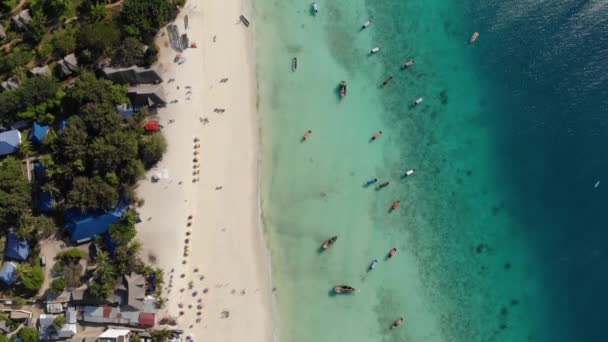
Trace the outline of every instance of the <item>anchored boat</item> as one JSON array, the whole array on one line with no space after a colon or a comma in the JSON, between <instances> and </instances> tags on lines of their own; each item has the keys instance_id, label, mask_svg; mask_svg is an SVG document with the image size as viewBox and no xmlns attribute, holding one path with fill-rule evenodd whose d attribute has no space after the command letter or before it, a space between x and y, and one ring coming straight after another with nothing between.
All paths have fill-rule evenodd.
<instances>
[{"instance_id":1,"label":"anchored boat","mask_svg":"<svg viewBox=\"0 0 608 342\"><path fill-rule=\"evenodd\" d=\"M346 96L347 88L346 83L345 81L341 81L340 86L339 92L340 90L340 95L342 98Z\"/></svg>"},{"instance_id":2,"label":"anchored boat","mask_svg":"<svg viewBox=\"0 0 608 342\"><path fill-rule=\"evenodd\" d=\"M318 12L318 6L316 2L313 2L312 5L312 9L314 14L317 14Z\"/></svg>"},{"instance_id":3,"label":"anchored boat","mask_svg":"<svg viewBox=\"0 0 608 342\"><path fill-rule=\"evenodd\" d=\"M402 65L402 69L405 69L411 67L413 64L414 66L414 59L411 59L407 61Z\"/></svg>"},{"instance_id":4,"label":"anchored boat","mask_svg":"<svg viewBox=\"0 0 608 342\"><path fill-rule=\"evenodd\" d=\"M339 236L333 236L324 242L321 247L322 247L323 250L326 250L333 246L336 241L337 241L338 237Z\"/></svg>"},{"instance_id":5,"label":"anchored boat","mask_svg":"<svg viewBox=\"0 0 608 342\"><path fill-rule=\"evenodd\" d=\"M367 20L362 26L361 29L364 29L370 26L371 24L371 20Z\"/></svg>"},{"instance_id":6,"label":"anchored boat","mask_svg":"<svg viewBox=\"0 0 608 342\"><path fill-rule=\"evenodd\" d=\"M337 294L348 294L353 293L357 291L356 289L348 285L339 285L334 287L334 292Z\"/></svg>"},{"instance_id":7,"label":"anchored boat","mask_svg":"<svg viewBox=\"0 0 608 342\"><path fill-rule=\"evenodd\" d=\"M478 32L474 32L470 38L469 40L469 44L471 44L475 42L478 38L479 37L479 33Z\"/></svg>"},{"instance_id":8,"label":"anchored boat","mask_svg":"<svg viewBox=\"0 0 608 342\"><path fill-rule=\"evenodd\" d=\"M292 60L292 71L296 72L294 71L296 71L298 62L296 57L295 56Z\"/></svg>"}]
</instances>

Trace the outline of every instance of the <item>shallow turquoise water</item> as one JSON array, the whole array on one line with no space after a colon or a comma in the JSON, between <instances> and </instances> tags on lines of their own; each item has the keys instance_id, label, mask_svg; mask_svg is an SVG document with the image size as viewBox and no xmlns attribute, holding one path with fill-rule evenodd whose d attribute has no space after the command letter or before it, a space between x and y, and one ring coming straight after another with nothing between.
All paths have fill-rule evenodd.
<instances>
[{"instance_id":1,"label":"shallow turquoise water","mask_svg":"<svg viewBox=\"0 0 608 342\"><path fill-rule=\"evenodd\" d=\"M538 265L515 219L504 206L505 189L493 159L495 152L485 114L493 108L486 98L487 81L477 74L467 39L473 29L466 25L466 10L447 1L407 2L319 1L320 14L312 17L305 1L256 1L254 15L258 58L259 109L262 116L264 224L271 251L280 341L512 341L543 340L544 313L548 306L539 290ZM330 287L344 282L362 290L354 296L333 297L329 293ZM371 177L392 182L380 192L362 185ZM333 249L319 255L318 246L332 234L340 237ZM341 102L335 91L341 79L348 82L348 96ZM403 315L407 323L399 330L389 331L390 323ZM415 56L416 64L411 70L399 71L400 64ZM417 168L416 176L405 179L400 178L405 168ZM397 257L389 261L384 258L392 246L400 249ZM401 207L395 213L387 213L392 201L401 199ZM368 30L360 31L359 26L371 16L375 21ZM380 259L379 267L369 274L366 270L372 259ZM419 96L425 96L425 104L411 109L411 102ZM382 138L370 144L369 139L376 130L383 130ZM308 128L314 132L306 144L299 140ZM291 59L298 56L298 72L291 73ZM391 73L394 82L383 88L379 85ZM382 46L383 51L375 56L368 53L373 46Z\"/></svg>"}]
</instances>

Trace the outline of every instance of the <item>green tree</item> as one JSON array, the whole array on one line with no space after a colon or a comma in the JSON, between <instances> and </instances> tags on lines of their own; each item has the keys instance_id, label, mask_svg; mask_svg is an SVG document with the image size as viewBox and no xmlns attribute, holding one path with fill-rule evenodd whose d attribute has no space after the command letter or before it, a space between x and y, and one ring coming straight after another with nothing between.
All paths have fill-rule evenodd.
<instances>
[{"instance_id":1,"label":"green tree","mask_svg":"<svg viewBox=\"0 0 608 342\"><path fill-rule=\"evenodd\" d=\"M56 293L61 293L66 287L66 282L64 278L59 278L55 279L51 282L50 287L51 290Z\"/></svg>"},{"instance_id":2,"label":"green tree","mask_svg":"<svg viewBox=\"0 0 608 342\"><path fill-rule=\"evenodd\" d=\"M80 249L76 248L71 248L61 252L56 255L56 259L64 261L78 261L86 257L86 253Z\"/></svg>"},{"instance_id":3,"label":"green tree","mask_svg":"<svg viewBox=\"0 0 608 342\"><path fill-rule=\"evenodd\" d=\"M89 136L93 137L117 131L119 130L120 118L114 106L110 103L102 103L90 102L82 106L80 115L88 130Z\"/></svg>"},{"instance_id":4,"label":"green tree","mask_svg":"<svg viewBox=\"0 0 608 342\"><path fill-rule=\"evenodd\" d=\"M3 334L4 335L0 335L0 342L9 342L8 338L7 336ZM131 340L133 340L132 338Z\"/></svg>"},{"instance_id":5,"label":"green tree","mask_svg":"<svg viewBox=\"0 0 608 342\"><path fill-rule=\"evenodd\" d=\"M110 19L100 21L83 25L79 31L77 38L77 47L80 52L80 57L79 62L90 64L94 63L99 57L113 49L120 41L120 31L116 23ZM83 54L84 51L89 51L85 54Z\"/></svg>"},{"instance_id":6,"label":"green tree","mask_svg":"<svg viewBox=\"0 0 608 342\"><path fill-rule=\"evenodd\" d=\"M46 15L54 20L57 20L63 14L66 9L66 0L45 0L43 6L42 6L44 11Z\"/></svg>"},{"instance_id":7,"label":"green tree","mask_svg":"<svg viewBox=\"0 0 608 342\"><path fill-rule=\"evenodd\" d=\"M131 342L141 342L141 337L140 339L139 335L135 334L131 336L130 341ZM0 342L2 342L1 340Z\"/></svg>"},{"instance_id":8,"label":"green tree","mask_svg":"<svg viewBox=\"0 0 608 342\"><path fill-rule=\"evenodd\" d=\"M39 334L37 330L33 328L29 327L25 327L20 330L18 335L23 341L24 342L37 342L39 338Z\"/></svg>"},{"instance_id":9,"label":"green tree","mask_svg":"<svg viewBox=\"0 0 608 342\"><path fill-rule=\"evenodd\" d=\"M37 292L42 286L44 281L44 272L40 265L36 265L32 266L28 264L20 264L18 268L18 273L22 283L26 289L33 292Z\"/></svg>"},{"instance_id":10,"label":"green tree","mask_svg":"<svg viewBox=\"0 0 608 342\"><path fill-rule=\"evenodd\" d=\"M28 42L33 46L37 45L48 30L47 19L44 15L35 13L31 22L27 26L26 30L24 32L24 39Z\"/></svg>"},{"instance_id":11,"label":"green tree","mask_svg":"<svg viewBox=\"0 0 608 342\"><path fill-rule=\"evenodd\" d=\"M69 89L66 95L63 99L64 110L71 114L77 114L82 106L88 103L105 104L109 104L113 106L118 104L127 102L127 86L117 85L108 80L96 78L92 72L82 72L80 77L73 87Z\"/></svg>"},{"instance_id":12,"label":"green tree","mask_svg":"<svg viewBox=\"0 0 608 342\"><path fill-rule=\"evenodd\" d=\"M144 46L141 42L136 39L132 37L128 37L122 41L120 45L116 49L112 61L114 63L121 66L142 65L144 61Z\"/></svg>"},{"instance_id":13,"label":"green tree","mask_svg":"<svg viewBox=\"0 0 608 342\"><path fill-rule=\"evenodd\" d=\"M62 327L66 324L66 321L65 316L61 315L60 315L54 318L53 325L56 329L60 329Z\"/></svg>"},{"instance_id":14,"label":"green tree","mask_svg":"<svg viewBox=\"0 0 608 342\"><path fill-rule=\"evenodd\" d=\"M174 18L177 10L176 6L171 1L165 0L124 0L120 15L120 19L122 24L123 32L126 36L136 37L142 41L146 42L151 40L157 32L159 28Z\"/></svg>"},{"instance_id":15,"label":"green tree","mask_svg":"<svg viewBox=\"0 0 608 342\"><path fill-rule=\"evenodd\" d=\"M160 134L155 134L143 138L139 146L139 154L142 161L147 168L149 168L153 166L161 160L163 155L166 151L167 147L166 141L163 135L159 133Z\"/></svg>"},{"instance_id":16,"label":"green tree","mask_svg":"<svg viewBox=\"0 0 608 342\"><path fill-rule=\"evenodd\" d=\"M22 175L21 161L9 156L0 163L0 226L8 226L16 222L21 215L29 209L30 199L30 186L26 178Z\"/></svg>"},{"instance_id":17,"label":"green tree","mask_svg":"<svg viewBox=\"0 0 608 342\"><path fill-rule=\"evenodd\" d=\"M93 281L90 287L89 286L90 291L96 298L101 299L107 298L112 292L114 287L114 278L116 275L116 271L112 263L108 254L104 251L100 251L97 255L96 261L97 265L94 276Z\"/></svg>"},{"instance_id":18,"label":"green tree","mask_svg":"<svg viewBox=\"0 0 608 342\"><path fill-rule=\"evenodd\" d=\"M50 42L53 48L53 52L57 58L62 58L76 50L76 33L74 29L67 28L65 29L61 29L54 32Z\"/></svg>"},{"instance_id":19,"label":"green tree","mask_svg":"<svg viewBox=\"0 0 608 342\"><path fill-rule=\"evenodd\" d=\"M161 330L155 330L151 332L152 342L164 342L168 340L171 336L171 332L169 330L163 329Z\"/></svg>"},{"instance_id":20,"label":"green tree","mask_svg":"<svg viewBox=\"0 0 608 342\"><path fill-rule=\"evenodd\" d=\"M38 77L26 78L19 88L13 91L0 93L0 122L7 123L11 123L17 118L19 113L27 109L33 113L46 112L59 92L59 86L57 82L50 77L46 76L36 76ZM49 103L43 108L35 108L43 103Z\"/></svg>"},{"instance_id":21,"label":"green tree","mask_svg":"<svg viewBox=\"0 0 608 342\"><path fill-rule=\"evenodd\" d=\"M117 189L108 184L101 178L101 177L97 176L90 179L83 177L75 177L73 184L73 188L67 193L67 201L69 206L77 208L84 212L91 210L99 209L108 210L115 206L119 197Z\"/></svg>"},{"instance_id":22,"label":"green tree","mask_svg":"<svg viewBox=\"0 0 608 342\"><path fill-rule=\"evenodd\" d=\"M137 233L134 225L130 222L124 218L123 218L116 223L109 226L109 233L111 237L113 242L119 245L126 245L135 237Z\"/></svg>"},{"instance_id":23,"label":"green tree","mask_svg":"<svg viewBox=\"0 0 608 342\"><path fill-rule=\"evenodd\" d=\"M22 213L17 223L17 236L22 239L32 240L35 239L46 238L52 235L55 231L56 227L52 218L43 215L37 216L33 216L29 210Z\"/></svg>"}]
</instances>

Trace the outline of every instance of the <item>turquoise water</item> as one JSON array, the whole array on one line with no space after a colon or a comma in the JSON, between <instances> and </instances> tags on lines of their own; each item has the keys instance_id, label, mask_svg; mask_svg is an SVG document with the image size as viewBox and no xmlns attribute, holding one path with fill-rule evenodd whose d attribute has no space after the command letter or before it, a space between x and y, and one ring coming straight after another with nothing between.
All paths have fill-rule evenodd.
<instances>
[{"instance_id":1,"label":"turquoise water","mask_svg":"<svg viewBox=\"0 0 608 342\"><path fill-rule=\"evenodd\" d=\"M465 44L474 29L467 21L468 9L451 1L319 1L320 14L312 16L309 3L291 0L276 1L262 0L253 4L258 60L258 106L262 116L263 172L262 192L265 232L271 249L279 341L545 341L546 312L552 309L542 290L538 260L523 231L522 224L505 203L509 202L507 185L498 166L488 115L502 103L489 100L489 81L476 71L475 46ZM353 296L332 296L329 289L344 282L361 290ZM380 191L362 186L372 176L391 183ZM318 250L323 240L338 234L338 243L322 255ZM335 92L341 79L348 83L348 96L341 101ZM414 68L400 72L399 66L409 58L417 59ZM387 328L398 317L405 317L405 326L392 331ZM375 20L370 28L361 32L358 27L370 17ZM416 168L417 174L404 180L401 176L407 168ZM391 261L384 258L392 246L400 250ZM313 131L310 141L303 143L299 140L308 128ZM376 270L366 272L372 259L381 260ZM422 105L412 109L411 103L420 96L426 97ZM388 209L397 198L402 204L393 214ZM291 71L291 60L296 55L299 63L296 73ZM379 87L388 74L395 77L387 87ZM377 142L368 140L379 129L384 134ZM382 46L380 54L368 55L373 46Z\"/></svg>"}]
</instances>

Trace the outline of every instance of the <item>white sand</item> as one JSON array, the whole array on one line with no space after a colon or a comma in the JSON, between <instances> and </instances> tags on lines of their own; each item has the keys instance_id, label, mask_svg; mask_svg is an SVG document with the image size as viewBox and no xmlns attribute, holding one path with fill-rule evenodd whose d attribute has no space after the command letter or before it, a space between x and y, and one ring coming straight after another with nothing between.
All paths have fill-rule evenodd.
<instances>
[{"instance_id":1,"label":"white sand","mask_svg":"<svg viewBox=\"0 0 608 342\"><path fill-rule=\"evenodd\" d=\"M258 170L259 127L255 104L255 70L251 31L238 22L239 15L249 13L249 5L237 0L190 0L176 22L183 33L183 16L189 15L189 38L198 45L198 49L188 49L182 55L188 60L181 66L172 62L176 52L163 46L160 61L163 66L167 101L178 99L178 103L169 105L160 111L160 118L170 147L156 171L169 176L156 184L143 180L137 193L146 201L140 211L143 222L139 226L139 236L144 245L144 258L154 254L158 265L165 269L170 288L167 308L160 313L178 316L179 310L185 313L178 320L179 327L199 340L212 341L253 341L268 342L272 340L271 289L267 253L259 223L258 194L257 190ZM192 183L194 137L200 138L199 158L200 182ZM189 258L182 257L188 228L191 232ZM192 86L191 100L186 101L186 86ZM186 228L188 214L194 215L192 227ZM201 317L197 315L198 298L202 298ZM223 114L214 113L214 108L226 108ZM160 45L168 44L166 34L160 40ZM204 126L200 120L206 116L210 122ZM188 290L188 281L194 281L194 289ZM219 83L221 78L230 78L227 83ZM229 318L222 318L222 312L229 312ZM203 318L199 324L195 322L198 317ZM193 290L199 293L193 297Z\"/></svg>"}]
</instances>

